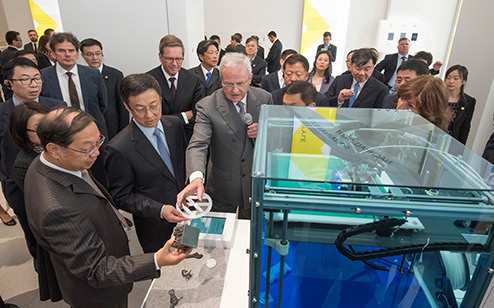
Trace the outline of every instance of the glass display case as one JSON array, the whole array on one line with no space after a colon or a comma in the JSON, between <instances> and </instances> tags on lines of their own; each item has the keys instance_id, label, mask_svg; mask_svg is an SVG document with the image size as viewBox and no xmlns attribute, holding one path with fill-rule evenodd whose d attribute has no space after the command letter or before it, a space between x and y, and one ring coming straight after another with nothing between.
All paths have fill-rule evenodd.
<instances>
[{"instance_id":1,"label":"glass display case","mask_svg":"<svg viewBox=\"0 0 494 308\"><path fill-rule=\"evenodd\" d=\"M493 275L492 224L494 220L494 172L492 165L414 112L402 110L352 109L262 106L254 158L251 232L249 301L251 307L479 307Z\"/></svg>"}]
</instances>

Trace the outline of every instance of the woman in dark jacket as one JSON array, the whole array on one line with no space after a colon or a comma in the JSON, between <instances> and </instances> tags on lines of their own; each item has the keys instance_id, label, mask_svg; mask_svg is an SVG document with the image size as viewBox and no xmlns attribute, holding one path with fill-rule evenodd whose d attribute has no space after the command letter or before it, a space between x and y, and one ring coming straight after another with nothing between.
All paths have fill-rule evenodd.
<instances>
[{"instance_id":1,"label":"woman in dark jacket","mask_svg":"<svg viewBox=\"0 0 494 308\"><path fill-rule=\"evenodd\" d=\"M463 144L466 144L471 125L471 121L473 116L476 101L475 98L468 95L463 91L468 77L468 71L466 67L461 65L454 65L447 70L445 80L448 92L448 103L452 113L452 118L448 127L448 133Z\"/></svg>"}]
</instances>

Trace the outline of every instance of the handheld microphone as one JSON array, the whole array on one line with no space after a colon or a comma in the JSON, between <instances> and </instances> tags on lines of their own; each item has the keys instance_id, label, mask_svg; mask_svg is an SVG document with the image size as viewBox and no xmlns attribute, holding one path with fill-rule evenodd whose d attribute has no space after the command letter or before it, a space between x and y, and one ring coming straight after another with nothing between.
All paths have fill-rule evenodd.
<instances>
[{"instance_id":1,"label":"handheld microphone","mask_svg":"<svg viewBox=\"0 0 494 308\"><path fill-rule=\"evenodd\" d=\"M253 118L251 114L249 113L245 113L243 116L243 121L246 125L247 126L251 125L252 123L253 125ZM251 138L252 142L255 143L255 138Z\"/></svg>"}]
</instances>

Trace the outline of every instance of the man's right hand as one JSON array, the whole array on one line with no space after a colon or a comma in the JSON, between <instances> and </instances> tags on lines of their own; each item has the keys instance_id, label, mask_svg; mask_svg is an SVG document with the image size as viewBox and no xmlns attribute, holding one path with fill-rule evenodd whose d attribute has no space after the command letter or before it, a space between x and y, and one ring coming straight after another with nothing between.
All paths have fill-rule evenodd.
<instances>
[{"instance_id":1,"label":"man's right hand","mask_svg":"<svg viewBox=\"0 0 494 308\"><path fill-rule=\"evenodd\" d=\"M200 178L196 178L180 192L177 196L177 203L181 208L185 203L185 199L189 196L193 195L197 195L199 201L202 201L202 197L205 189L204 188L203 180Z\"/></svg>"},{"instance_id":2,"label":"man's right hand","mask_svg":"<svg viewBox=\"0 0 494 308\"><path fill-rule=\"evenodd\" d=\"M156 261L159 267L171 265L175 265L179 263L189 255L192 249L188 249L183 251L176 249L171 253L170 249L175 239L173 235L165 244L163 247L156 252Z\"/></svg>"},{"instance_id":3,"label":"man's right hand","mask_svg":"<svg viewBox=\"0 0 494 308\"><path fill-rule=\"evenodd\" d=\"M337 101L342 102L346 100L351 98L354 94L354 91L351 89L342 89L339 93Z\"/></svg>"}]
</instances>

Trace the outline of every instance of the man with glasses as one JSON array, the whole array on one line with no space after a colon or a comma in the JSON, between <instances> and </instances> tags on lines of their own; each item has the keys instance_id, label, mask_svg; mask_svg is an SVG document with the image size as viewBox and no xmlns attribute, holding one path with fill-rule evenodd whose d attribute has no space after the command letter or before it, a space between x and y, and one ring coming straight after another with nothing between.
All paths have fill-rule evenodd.
<instances>
[{"instance_id":1,"label":"man with glasses","mask_svg":"<svg viewBox=\"0 0 494 308\"><path fill-rule=\"evenodd\" d=\"M109 66L103 63L103 48L101 42L92 38L82 40L80 48L82 55L85 61L89 66L98 70L102 76L106 87L108 99L108 104L104 114L105 120L107 126L109 141L120 131L128 125L129 121L129 113L125 108L120 98L120 84L124 76L120 70Z\"/></svg>"},{"instance_id":2,"label":"man with glasses","mask_svg":"<svg viewBox=\"0 0 494 308\"><path fill-rule=\"evenodd\" d=\"M208 96L221 87L221 80L219 76L219 72L216 67L218 64L218 56L219 52L218 50L219 46L217 42L213 40L202 40L198 45L196 50L199 59L201 63L196 67L189 70L197 75L201 81L206 90L205 95Z\"/></svg>"},{"instance_id":3,"label":"man with glasses","mask_svg":"<svg viewBox=\"0 0 494 308\"><path fill-rule=\"evenodd\" d=\"M182 119L185 124L185 133L189 141L193 132L195 113L195 104L205 96L205 88L196 75L182 68L184 57L184 46L181 40L177 37L173 35L166 35L160 41L158 55L161 65L147 72L154 77L160 85L162 94L162 113L165 115L174 115Z\"/></svg>"},{"instance_id":4,"label":"man with glasses","mask_svg":"<svg viewBox=\"0 0 494 308\"><path fill-rule=\"evenodd\" d=\"M251 175L254 145L257 134L259 112L261 104L272 104L272 96L267 92L259 88L250 87L252 75L250 62L246 55L239 53L227 53L223 58L219 68L222 81L222 91L217 91L202 100L196 105L197 111L194 133L186 151L186 170L190 184L177 196L177 202L181 205L187 196L197 193L201 199L204 189L213 198L213 211L228 212L238 212L239 218L250 218Z\"/></svg>"},{"instance_id":5,"label":"man with glasses","mask_svg":"<svg viewBox=\"0 0 494 308\"><path fill-rule=\"evenodd\" d=\"M131 114L133 118L130 124L112 139L107 148L107 154L105 164L109 182L109 190L118 207L123 210L132 213L137 235L144 252L153 252L160 248L170 237L176 222L185 220L175 208L176 196L185 185L185 154L186 142L183 120L171 115L162 115L161 94L161 88L157 81L148 74L132 74L123 79L121 86L121 95L125 107Z\"/></svg>"},{"instance_id":6,"label":"man with glasses","mask_svg":"<svg viewBox=\"0 0 494 308\"><path fill-rule=\"evenodd\" d=\"M27 101L36 101L48 107L54 107L66 104L63 101L39 96L42 89L42 81L40 72L35 63L28 59L21 57L10 60L4 67L6 81L8 86L13 92L13 96L4 103L0 104L0 173L3 191L5 198L16 214L18 218L24 233L29 252L36 261L36 241L28 225L22 190L18 187L14 181L12 173L12 168L15 160L18 153L18 149L15 145L12 139L9 128L10 124L10 115L15 107Z\"/></svg>"},{"instance_id":7,"label":"man with glasses","mask_svg":"<svg viewBox=\"0 0 494 308\"><path fill-rule=\"evenodd\" d=\"M61 298L72 307L127 307L127 295L132 290L132 282L159 277L161 266L177 264L187 256L190 251L170 251L173 238L155 252L131 256L126 231L129 226L127 222L116 208L110 195L102 185L93 179L87 171L95 162L104 138L101 134L95 121L88 113L73 108L51 111L38 125L38 134L44 150L32 163L26 175L25 184L26 208L29 218L29 223L40 246L44 251L44 256L48 255L40 265L41 273L50 268L51 279L42 282L53 290L60 289Z\"/></svg>"}]
</instances>

